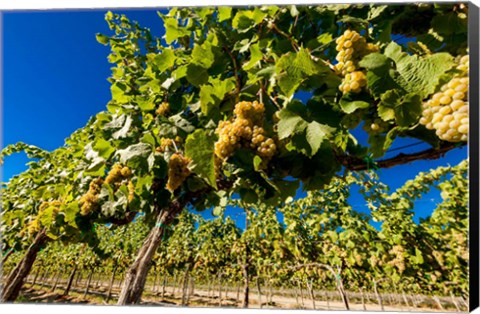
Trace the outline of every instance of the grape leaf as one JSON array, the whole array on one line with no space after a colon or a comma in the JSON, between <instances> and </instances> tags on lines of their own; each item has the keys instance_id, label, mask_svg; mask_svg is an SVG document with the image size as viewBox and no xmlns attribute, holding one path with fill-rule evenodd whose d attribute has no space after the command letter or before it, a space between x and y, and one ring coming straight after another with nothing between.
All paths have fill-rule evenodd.
<instances>
[{"instance_id":1,"label":"grape leaf","mask_svg":"<svg viewBox=\"0 0 480 314\"><path fill-rule=\"evenodd\" d=\"M202 113L208 115L212 110L217 109L226 94L231 91L235 88L235 79L234 77L224 80L217 79L213 79L207 84L201 86L200 93L200 102Z\"/></svg>"},{"instance_id":2,"label":"grape leaf","mask_svg":"<svg viewBox=\"0 0 480 314\"><path fill-rule=\"evenodd\" d=\"M292 135L303 131L307 127L308 123L302 117L291 111L287 109L282 109L279 113L278 132L279 139L284 139Z\"/></svg>"},{"instance_id":3,"label":"grape leaf","mask_svg":"<svg viewBox=\"0 0 480 314\"><path fill-rule=\"evenodd\" d=\"M191 171L207 181L212 187L217 188L216 181L214 159L214 149L215 137L209 134L209 132L204 130L199 129L187 137L185 145L185 155L191 159Z\"/></svg>"},{"instance_id":4,"label":"grape leaf","mask_svg":"<svg viewBox=\"0 0 480 314\"><path fill-rule=\"evenodd\" d=\"M108 45L109 41L109 38L106 36L102 34L98 33L96 35L96 40L100 43L104 45Z\"/></svg>"},{"instance_id":5,"label":"grape leaf","mask_svg":"<svg viewBox=\"0 0 480 314\"><path fill-rule=\"evenodd\" d=\"M156 55L155 60L155 64L161 72L162 72L174 66L176 58L174 51L170 48L164 48L161 54Z\"/></svg>"},{"instance_id":6,"label":"grape leaf","mask_svg":"<svg viewBox=\"0 0 480 314\"><path fill-rule=\"evenodd\" d=\"M147 160L149 156L152 152L152 146L146 143L138 143L128 146L127 148L117 151L116 155L118 155L120 162L129 166L129 167L144 170L148 169L148 164Z\"/></svg>"},{"instance_id":7,"label":"grape leaf","mask_svg":"<svg viewBox=\"0 0 480 314\"><path fill-rule=\"evenodd\" d=\"M211 67L214 62L214 57L215 57L212 49L212 45L207 41L205 41L202 45L196 44L193 49L192 54L192 63L197 65L205 69L207 69Z\"/></svg>"},{"instance_id":8,"label":"grape leaf","mask_svg":"<svg viewBox=\"0 0 480 314\"><path fill-rule=\"evenodd\" d=\"M218 8L218 22L222 22L231 18L232 7L228 6L221 6L219 7Z\"/></svg>"},{"instance_id":9,"label":"grape leaf","mask_svg":"<svg viewBox=\"0 0 480 314\"><path fill-rule=\"evenodd\" d=\"M341 108L344 113L350 114L357 110L358 109L365 109L369 107L371 105L367 102L362 100L355 100L349 101L349 98L347 94L347 97L342 97L339 103Z\"/></svg>"},{"instance_id":10,"label":"grape leaf","mask_svg":"<svg viewBox=\"0 0 480 314\"><path fill-rule=\"evenodd\" d=\"M309 123L306 129L306 138L311 147L311 155L315 155L320 147L324 139L332 133L335 129L326 125L323 125L315 121Z\"/></svg>"},{"instance_id":11,"label":"grape leaf","mask_svg":"<svg viewBox=\"0 0 480 314\"><path fill-rule=\"evenodd\" d=\"M168 45L169 44L170 44L176 40L180 37L186 36L190 35L190 31L184 27L178 25L178 21L176 18L172 17L165 16L159 13L160 17L162 18L164 22L165 32L165 39Z\"/></svg>"},{"instance_id":12,"label":"grape leaf","mask_svg":"<svg viewBox=\"0 0 480 314\"><path fill-rule=\"evenodd\" d=\"M329 69L325 64L313 61L308 50L309 49L302 48L296 53L289 52L281 57L276 64L276 72L278 83L278 85L284 94L288 97L292 96L301 83L308 79L309 76L319 75L319 74L330 71Z\"/></svg>"},{"instance_id":13,"label":"grape leaf","mask_svg":"<svg viewBox=\"0 0 480 314\"><path fill-rule=\"evenodd\" d=\"M437 53L420 57L417 55L409 55L401 50L400 46L394 42L392 42L385 48L385 55L395 61L397 75L393 76L393 79L408 92L418 94L423 99L434 92L442 75L453 67L454 63L453 57L447 53Z\"/></svg>"}]
</instances>

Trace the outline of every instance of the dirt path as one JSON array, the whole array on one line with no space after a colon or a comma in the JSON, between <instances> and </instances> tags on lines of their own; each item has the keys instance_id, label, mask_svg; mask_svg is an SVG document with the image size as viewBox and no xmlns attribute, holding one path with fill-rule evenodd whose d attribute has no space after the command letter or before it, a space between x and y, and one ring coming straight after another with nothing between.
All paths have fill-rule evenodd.
<instances>
[{"instance_id":1,"label":"dirt path","mask_svg":"<svg viewBox=\"0 0 480 314\"><path fill-rule=\"evenodd\" d=\"M19 303L34 303L39 302L43 303L94 304L99 304L106 305L106 290L104 286L90 287L87 299L83 299L83 294L84 288L80 287L72 288L69 296L63 296L64 286L59 284L55 292L51 292L48 286L43 287L38 285L32 288L28 283L28 288L22 289ZM299 295L298 304L295 297L284 296L280 295L273 295L271 303L267 304L267 296L262 294L261 298L262 302L261 308L258 294L251 291L249 308L280 309L313 309L313 301L309 298L303 298L303 302ZM222 292L222 298L221 303L218 297L218 291L209 295L208 291L200 289L195 289L194 294L189 297L188 306L195 307L239 307L241 303L242 293L240 293L238 303L236 299L237 294L232 289L228 293ZM142 298L142 304L171 307L181 306L181 293L178 288L173 296L173 287L166 287L164 299L161 296L161 287L154 293L148 290L144 294ZM457 312L454 310L446 309L442 310L431 308L408 307L397 305L396 306L384 305L384 311L407 312L411 311L418 312ZM342 302L335 300L326 301L315 299L315 310L345 310L345 306ZM366 311L381 311L380 305L368 303L366 305ZM350 310L359 311L363 311L364 309L362 304L350 302ZM107 304L115 304L119 292L118 288L112 290L112 300Z\"/></svg>"}]
</instances>

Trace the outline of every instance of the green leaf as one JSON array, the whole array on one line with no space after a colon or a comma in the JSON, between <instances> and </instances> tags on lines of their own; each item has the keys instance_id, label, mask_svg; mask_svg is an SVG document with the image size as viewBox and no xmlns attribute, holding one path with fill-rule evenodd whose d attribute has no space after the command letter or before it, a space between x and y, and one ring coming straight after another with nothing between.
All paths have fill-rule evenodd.
<instances>
[{"instance_id":1,"label":"green leaf","mask_svg":"<svg viewBox=\"0 0 480 314\"><path fill-rule=\"evenodd\" d=\"M133 120L132 119L130 116L126 116L126 118L124 124L121 129L112 134L112 137L115 139L125 138L129 134Z\"/></svg>"},{"instance_id":2,"label":"green leaf","mask_svg":"<svg viewBox=\"0 0 480 314\"><path fill-rule=\"evenodd\" d=\"M115 152L115 148L110 144L110 142L102 138L98 138L93 144L93 149L98 152L98 156L99 156L107 161L114 152Z\"/></svg>"},{"instance_id":3,"label":"green leaf","mask_svg":"<svg viewBox=\"0 0 480 314\"><path fill-rule=\"evenodd\" d=\"M173 17L169 17L162 15L160 15L163 20L164 20L165 34L165 39L168 45L169 44L170 44L179 38L185 36L189 36L191 32L184 27L178 25L178 22L179 23L177 19Z\"/></svg>"},{"instance_id":4,"label":"green leaf","mask_svg":"<svg viewBox=\"0 0 480 314\"><path fill-rule=\"evenodd\" d=\"M414 258L412 258L415 264L423 264L424 262L423 256L421 250L417 248L415 248L415 254Z\"/></svg>"},{"instance_id":5,"label":"green leaf","mask_svg":"<svg viewBox=\"0 0 480 314\"><path fill-rule=\"evenodd\" d=\"M161 72L162 72L174 66L176 58L174 51L172 48L164 48L161 54L157 55L155 58L155 64Z\"/></svg>"},{"instance_id":6,"label":"green leaf","mask_svg":"<svg viewBox=\"0 0 480 314\"><path fill-rule=\"evenodd\" d=\"M201 86L200 93L200 102L202 113L208 116L211 110L218 109L218 108L225 95L226 94L231 91L235 88L235 79L234 77L224 80L216 79L212 79L209 84Z\"/></svg>"},{"instance_id":7,"label":"green leaf","mask_svg":"<svg viewBox=\"0 0 480 314\"><path fill-rule=\"evenodd\" d=\"M208 83L208 77L209 77L208 73L206 69L202 67L192 63L189 63L187 67L187 73L186 71L187 80L194 85L197 86Z\"/></svg>"},{"instance_id":8,"label":"green leaf","mask_svg":"<svg viewBox=\"0 0 480 314\"><path fill-rule=\"evenodd\" d=\"M75 221L76 216L79 211L79 208L78 201L72 201L65 206L64 210L65 218L65 222L71 226L77 228L78 228Z\"/></svg>"},{"instance_id":9,"label":"green leaf","mask_svg":"<svg viewBox=\"0 0 480 314\"><path fill-rule=\"evenodd\" d=\"M369 9L367 20L371 21L380 16L384 10L385 11L389 6L387 5L371 5L370 10Z\"/></svg>"},{"instance_id":10,"label":"green leaf","mask_svg":"<svg viewBox=\"0 0 480 314\"><path fill-rule=\"evenodd\" d=\"M313 121L314 122L309 123L306 129L306 138L312 149L311 154L315 155L320 147L324 139L326 139L335 129L326 125L323 125L317 122Z\"/></svg>"},{"instance_id":11,"label":"green leaf","mask_svg":"<svg viewBox=\"0 0 480 314\"><path fill-rule=\"evenodd\" d=\"M106 36L102 34L98 33L97 32L96 37L97 42L98 42L104 45L108 45L109 41L109 37Z\"/></svg>"},{"instance_id":12,"label":"green leaf","mask_svg":"<svg viewBox=\"0 0 480 314\"><path fill-rule=\"evenodd\" d=\"M296 53L289 52L281 57L276 64L276 70L278 85L284 94L288 97L292 96L301 83L308 79L311 76L317 75L329 71L328 67L322 63L313 61L308 49L300 48L300 50Z\"/></svg>"},{"instance_id":13,"label":"green leaf","mask_svg":"<svg viewBox=\"0 0 480 314\"><path fill-rule=\"evenodd\" d=\"M260 170L260 165L262 162L262 158L257 155L255 155L253 159L253 162L255 171L260 171L261 169Z\"/></svg>"},{"instance_id":14,"label":"green leaf","mask_svg":"<svg viewBox=\"0 0 480 314\"><path fill-rule=\"evenodd\" d=\"M191 165L191 171L207 181L212 187L217 188L216 183L214 159L214 148L215 138L213 135L209 135L209 132L204 130L198 129L187 137L185 145L185 154L192 160Z\"/></svg>"},{"instance_id":15,"label":"green leaf","mask_svg":"<svg viewBox=\"0 0 480 314\"><path fill-rule=\"evenodd\" d=\"M253 10L239 10L235 15L232 21L232 28L236 30L240 33L246 32L257 24L262 22L264 18L267 14L263 12L257 8Z\"/></svg>"},{"instance_id":16,"label":"green leaf","mask_svg":"<svg viewBox=\"0 0 480 314\"><path fill-rule=\"evenodd\" d=\"M250 60L242 66L244 70L249 70L255 66L258 62L258 61L262 60L264 55L261 50L258 43L257 44L251 45L249 51L250 49Z\"/></svg>"},{"instance_id":17,"label":"green leaf","mask_svg":"<svg viewBox=\"0 0 480 314\"><path fill-rule=\"evenodd\" d=\"M438 148L440 144L440 140L436 134L435 135L435 130L430 130L426 129L423 125L419 124L415 129L406 131L405 134L408 136L416 138L426 142L427 143L431 145L435 148Z\"/></svg>"},{"instance_id":18,"label":"green leaf","mask_svg":"<svg viewBox=\"0 0 480 314\"><path fill-rule=\"evenodd\" d=\"M455 34L464 33L468 31L468 20L465 18L463 19L459 17L457 12L450 12L443 15L438 15L433 18L431 24L432 28L437 32L444 35L450 35Z\"/></svg>"},{"instance_id":19,"label":"green leaf","mask_svg":"<svg viewBox=\"0 0 480 314\"><path fill-rule=\"evenodd\" d=\"M420 96L416 94L408 94L402 99L402 103L396 107L395 117L396 115L396 121L399 126L409 126L416 123L421 115L422 109L422 102Z\"/></svg>"},{"instance_id":20,"label":"green leaf","mask_svg":"<svg viewBox=\"0 0 480 314\"><path fill-rule=\"evenodd\" d=\"M212 49L212 45L207 41L205 41L202 45L196 44L193 49L192 54L192 63L197 65L205 69L207 69L211 67L211 65L215 62L214 57L215 57Z\"/></svg>"},{"instance_id":21,"label":"green leaf","mask_svg":"<svg viewBox=\"0 0 480 314\"><path fill-rule=\"evenodd\" d=\"M284 139L294 134L301 132L306 128L308 124L302 117L291 111L287 109L282 109L279 113L279 117L280 119L278 123L278 133L279 139Z\"/></svg>"},{"instance_id":22,"label":"green leaf","mask_svg":"<svg viewBox=\"0 0 480 314\"><path fill-rule=\"evenodd\" d=\"M125 94L127 87L126 85L120 82L115 82L115 83L111 85L110 90L111 88L112 100L113 100L121 104L124 103L128 102L131 98L129 96Z\"/></svg>"},{"instance_id":23,"label":"green leaf","mask_svg":"<svg viewBox=\"0 0 480 314\"><path fill-rule=\"evenodd\" d=\"M396 90L389 90L381 96L381 101L378 106L378 113L382 120L387 121L395 119L396 123L400 126L409 126L418 122L418 119L421 114L422 103L419 95L415 94L411 94L403 95Z\"/></svg>"},{"instance_id":24,"label":"green leaf","mask_svg":"<svg viewBox=\"0 0 480 314\"><path fill-rule=\"evenodd\" d=\"M84 175L89 176L103 176L105 172L105 159L98 157L91 161L91 162L87 168L84 173Z\"/></svg>"},{"instance_id":25,"label":"green leaf","mask_svg":"<svg viewBox=\"0 0 480 314\"><path fill-rule=\"evenodd\" d=\"M152 152L152 148L149 144L143 143L139 143L128 146L126 149L118 150L116 154L118 155L121 163L125 164L134 169L139 169L144 170L148 169L148 164L147 160L149 156Z\"/></svg>"},{"instance_id":26,"label":"green leaf","mask_svg":"<svg viewBox=\"0 0 480 314\"><path fill-rule=\"evenodd\" d=\"M290 5L290 14L293 18L294 17L298 16L299 12L296 6L294 5Z\"/></svg>"},{"instance_id":27,"label":"green leaf","mask_svg":"<svg viewBox=\"0 0 480 314\"><path fill-rule=\"evenodd\" d=\"M376 69L383 67L388 66L391 62L388 57L380 53L371 53L367 55L359 62L359 66L366 68L367 70L371 70Z\"/></svg>"},{"instance_id":28,"label":"green leaf","mask_svg":"<svg viewBox=\"0 0 480 314\"><path fill-rule=\"evenodd\" d=\"M136 100L138 107L144 112L152 111L155 107L156 106L155 99L154 97L137 97ZM157 84L160 82L156 81Z\"/></svg>"},{"instance_id":29,"label":"green leaf","mask_svg":"<svg viewBox=\"0 0 480 314\"><path fill-rule=\"evenodd\" d=\"M218 22L222 22L231 18L232 7L230 6L220 6L222 7L218 7Z\"/></svg>"},{"instance_id":30,"label":"green leaf","mask_svg":"<svg viewBox=\"0 0 480 314\"><path fill-rule=\"evenodd\" d=\"M454 61L452 56L447 53L437 53L420 57L417 55L408 55L407 53L403 52L400 46L394 42L392 42L385 48L385 55L395 61L396 69L396 75L392 77L398 84L408 92L417 94L423 99L434 92L442 75L454 66Z\"/></svg>"},{"instance_id":31,"label":"green leaf","mask_svg":"<svg viewBox=\"0 0 480 314\"><path fill-rule=\"evenodd\" d=\"M368 71L366 77L367 75L367 85L373 96L377 98L384 93L389 90L396 89L402 90L402 88L394 81L392 77L394 72L388 65L383 67L373 69Z\"/></svg>"},{"instance_id":32,"label":"green leaf","mask_svg":"<svg viewBox=\"0 0 480 314\"><path fill-rule=\"evenodd\" d=\"M316 39L320 44L324 44L324 45L329 43L333 41L333 37L331 33L321 33Z\"/></svg>"},{"instance_id":33,"label":"green leaf","mask_svg":"<svg viewBox=\"0 0 480 314\"><path fill-rule=\"evenodd\" d=\"M141 142L149 144L153 147L155 147L157 146L157 142L155 136L154 136L152 131L147 131L143 136L141 139Z\"/></svg>"},{"instance_id":34,"label":"green leaf","mask_svg":"<svg viewBox=\"0 0 480 314\"><path fill-rule=\"evenodd\" d=\"M386 137L385 136L385 135L380 134L376 134L374 135L370 135L368 139L368 144L370 144L369 151L372 155L373 158L378 158L384 155L385 153L384 146Z\"/></svg>"},{"instance_id":35,"label":"green leaf","mask_svg":"<svg viewBox=\"0 0 480 314\"><path fill-rule=\"evenodd\" d=\"M348 95L345 95L341 98L339 103L341 108L344 113L350 114L357 110L358 109L365 109L369 107L371 105L367 102L362 100L350 100L350 95L346 94Z\"/></svg>"}]
</instances>

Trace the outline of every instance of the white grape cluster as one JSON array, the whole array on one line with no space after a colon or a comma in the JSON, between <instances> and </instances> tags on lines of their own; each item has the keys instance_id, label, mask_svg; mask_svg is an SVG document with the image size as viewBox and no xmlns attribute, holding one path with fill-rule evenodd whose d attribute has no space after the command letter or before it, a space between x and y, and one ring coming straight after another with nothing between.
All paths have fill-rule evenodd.
<instances>
[{"instance_id":1,"label":"white grape cluster","mask_svg":"<svg viewBox=\"0 0 480 314\"><path fill-rule=\"evenodd\" d=\"M469 57L467 55L460 57L457 69L462 73L452 78L449 82L441 87L439 92L435 93L432 97L423 104L422 116L419 122L428 129L436 131L436 135L444 141L453 142L467 141L469 129L469 110L468 93L469 79L468 75L469 65Z\"/></svg>"},{"instance_id":2,"label":"white grape cluster","mask_svg":"<svg viewBox=\"0 0 480 314\"><path fill-rule=\"evenodd\" d=\"M176 147L177 147L183 143L183 139L179 136L176 136L175 139L174 139L163 137L160 140L160 145L156 148L156 152L161 153L163 153L167 151L174 151Z\"/></svg>"},{"instance_id":3,"label":"white grape cluster","mask_svg":"<svg viewBox=\"0 0 480 314\"><path fill-rule=\"evenodd\" d=\"M335 71L340 75L344 77L339 88L342 93L347 93L349 92L358 93L366 86L367 82L366 76L364 72L359 70L358 63L365 55L379 50L378 46L370 43L367 43L365 38L361 36L357 31L347 30L336 41L337 47L336 45L337 54L336 59L338 62L334 67Z\"/></svg>"},{"instance_id":4,"label":"white grape cluster","mask_svg":"<svg viewBox=\"0 0 480 314\"><path fill-rule=\"evenodd\" d=\"M81 197L79 201L80 209L80 214L85 216L98 209L99 205L99 196L101 189L101 187L104 182L103 178L96 178L90 182L89 186L89 190Z\"/></svg>"},{"instance_id":5,"label":"white grape cluster","mask_svg":"<svg viewBox=\"0 0 480 314\"><path fill-rule=\"evenodd\" d=\"M243 101L236 104L234 111L234 118L231 120L221 121L217 127L216 132L219 138L215 145L215 154L221 161L225 160L233 154L235 150L244 147L255 149L257 154L266 162L276 153L277 149L275 141L267 136L263 126L263 116L265 109L264 105L256 101L252 102Z\"/></svg>"},{"instance_id":6,"label":"white grape cluster","mask_svg":"<svg viewBox=\"0 0 480 314\"><path fill-rule=\"evenodd\" d=\"M157 115L164 116L166 116L170 111L170 106L168 102L163 102L157 107L156 111L155 111Z\"/></svg>"},{"instance_id":7,"label":"white grape cluster","mask_svg":"<svg viewBox=\"0 0 480 314\"><path fill-rule=\"evenodd\" d=\"M60 207L62 204L60 201L56 200L57 201L43 202L40 204L38 212L36 218L31 221L26 225L28 233L32 235L41 230L43 226L41 219L44 213L47 208L53 208L52 212L53 216L56 216L60 211Z\"/></svg>"},{"instance_id":8,"label":"white grape cluster","mask_svg":"<svg viewBox=\"0 0 480 314\"><path fill-rule=\"evenodd\" d=\"M190 170L187 168L190 162L190 158L186 157L177 152L172 155L169 160L168 165L168 179L166 187L170 192L172 192L182 185L182 184L190 174Z\"/></svg>"},{"instance_id":9,"label":"white grape cluster","mask_svg":"<svg viewBox=\"0 0 480 314\"><path fill-rule=\"evenodd\" d=\"M105 180L100 177L95 179L90 182L89 186L89 190L80 198L79 203L81 207L80 210L81 215L87 215L94 211L98 209L100 205L100 199L99 197L103 183L108 184L116 191L123 185L126 185L129 193L128 196L128 201L130 202L134 199L135 188L131 180L132 172L130 168L117 163L112 166Z\"/></svg>"},{"instance_id":10,"label":"white grape cluster","mask_svg":"<svg viewBox=\"0 0 480 314\"><path fill-rule=\"evenodd\" d=\"M394 257L390 262L389 260L388 264L397 268L400 273L404 272L406 268L405 261L405 249L400 245L396 245L392 247L392 249L388 253Z\"/></svg>"}]
</instances>

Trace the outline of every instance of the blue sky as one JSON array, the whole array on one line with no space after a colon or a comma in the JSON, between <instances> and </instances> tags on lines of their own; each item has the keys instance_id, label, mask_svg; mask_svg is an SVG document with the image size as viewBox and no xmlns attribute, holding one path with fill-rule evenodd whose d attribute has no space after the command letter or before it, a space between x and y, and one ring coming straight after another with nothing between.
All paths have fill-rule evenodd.
<instances>
[{"instance_id":1,"label":"blue sky","mask_svg":"<svg viewBox=\"0 0 480 314\"><path fill-rule=\"evenodd\" d=\"M84 126L91 116L104 109L110 98L110 91L107 79L110 75L110 65L106 59L110 48L97 43L95 33L111 34L104 19L105 10L76 10L78 11L3 12L2 22L3 38L3 146L20 141L35 145L48 150L52 150L63 145L65 139L75 130ZM406 180L414 178L417 173L442 165L455 164L467 157L467 148L462 148L447 153L443 159L429 161L419 161L390 169L379 169L380 178L394 189L402 185ZM161 20L157 15L155 10L112 10L116 13L124 13L132 20L136 20L143 26L150 28L159 37L164 31ZM3 170L3 181L7 181L11 176L24 170L27 159L24 154L17 154L11 157L6 158ZM440 200L439 193L434 191L419 203L416 219L427 216ZM384 157L392 157L400 152L407 153L416 151L429 147L424 145L389 153ZM392 149L416 142L402 139L395 143ZM360 209L364 209L361 200L357 197L353 197L352 203ZM228 214L240 215L235 211Z\"/></svg>"}]
</instances>

